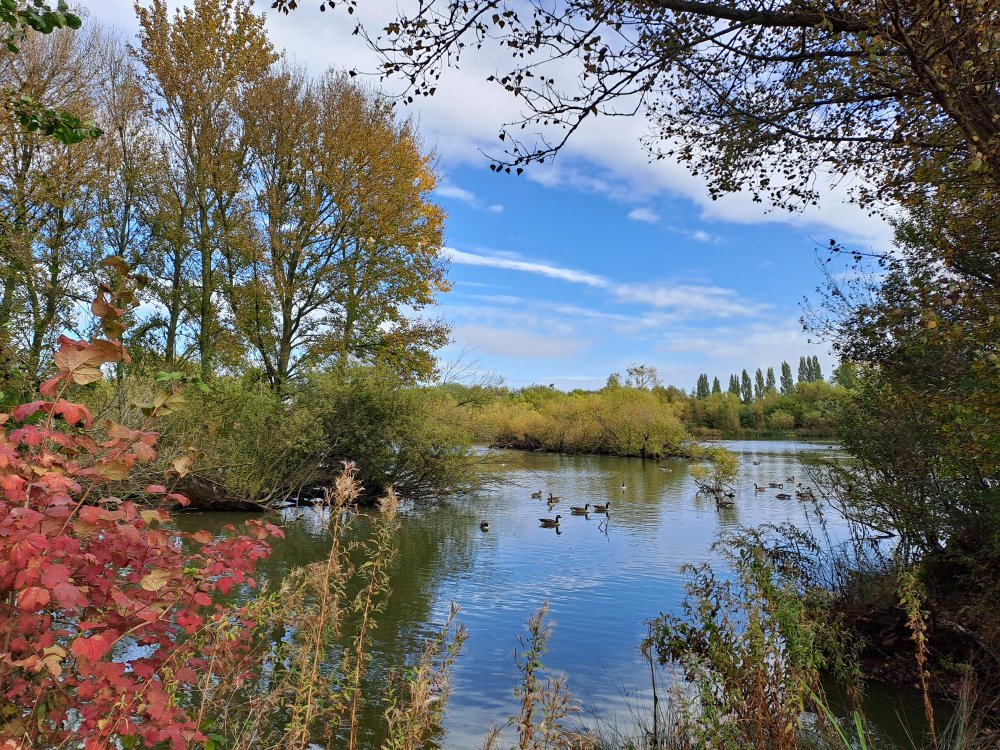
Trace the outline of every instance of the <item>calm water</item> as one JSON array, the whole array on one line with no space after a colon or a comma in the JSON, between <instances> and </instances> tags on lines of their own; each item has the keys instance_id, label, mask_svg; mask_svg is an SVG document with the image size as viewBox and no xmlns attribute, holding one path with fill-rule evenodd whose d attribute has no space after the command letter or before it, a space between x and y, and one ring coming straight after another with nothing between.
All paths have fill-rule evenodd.
<instances>
[{"instance_id":1,"label":"calm water","mask_svg":"<svg viewBox=\"0 0 1000 750\"><path fill-rule=\"evenodd\" d=\"M719 531L741 526L790 521L802 527L818 528L820 505L774 498L779 489L756 494L753 483L784 482L789 475L808 485L809 458L835 452L830 446L794 442L746 441L725 444L741 455L743 470L734 509L717 509L712 499L697 496L687 463L510 452L501 454L506 481L498 490L435 507L404 510L392 600L380 623L375 652L375 671L404 664L419 648L422 637L445 618L453 601L471 635L453 673L454 690L448 706L442 747L455 750L480 746L487 726L516 713L512 654L529 614L548 600L554 630L544 662L550 669L565 673L584 710L581 721L631 726L630 716L649 705L649 676L638 650L648 620L663 612L677 611L684 587L678 568L682 563L723 562L710 548ZM289 567L320 559L326 554L324 527L313 510L294 510L285 515L286 540L277 544L264 572L271 579L279 579ZM569 506L611 502L610 515L570 516ZM182 523L206 527L232 521L233 517L187 516ZM563 497L552 511L530 494L539 490ZM539 527L538 517L563 516L559 531ZM823 513L833 538L844 531L834 512ZM491 524L487 534L479 530L482 519Z\"/></svg>"}]
</instances>

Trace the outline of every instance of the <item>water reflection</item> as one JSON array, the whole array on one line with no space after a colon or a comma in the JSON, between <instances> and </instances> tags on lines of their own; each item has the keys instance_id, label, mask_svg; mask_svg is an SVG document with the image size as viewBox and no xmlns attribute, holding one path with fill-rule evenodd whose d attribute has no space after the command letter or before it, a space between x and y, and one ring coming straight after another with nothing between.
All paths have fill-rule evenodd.
<instances>
[{"instance_id":1,"label":"water reflection","mask_svg":"<svg viewBox=\"0 0 1000 750\"><path fill-rule=\"evenodd\" d=\"M454 688L445 721L444 748L479 747L488 725L515 714L512 653L528 615L547 600L555 629L545 661L549 667L567 673L571 690L604 721L628 726L631 711L646 698L650 680L637 648L646 633L645 622L663 612L677 611L683 591L678 569L682 563L722 562L711 548L718 532L740 526L790 521L804 527L819 524L821 503L774 498L778 490L756 493L753 485L809 477L811 457L832 454L831 446L792 442L744 441L726 444L741 456L741 483L731 508L717 508L713 499L698 496L685 462L509 452L504 455L506 482L497 490L453 502L404 512L390 601L376 634L373 687L384 681L385 670L410 661L427 633L446 619L452 601L460 605L470 637L454 671ZM263 570L268 579L278 580L293 566L318 560L326 555L324 523L313 510L290 510L283 520L287 536ZM611 504L607 514L571 515L568 507ZM234 520L201 515L183 522L205 526ZM543 528L537 519L561 514L559 529ZM830 512L825 517L833 539L844 529ZM550 512L544 498L551 493L562 497ZM487 534L479 530L483 520L490 524Z\"/></svg>"}]
</instances>

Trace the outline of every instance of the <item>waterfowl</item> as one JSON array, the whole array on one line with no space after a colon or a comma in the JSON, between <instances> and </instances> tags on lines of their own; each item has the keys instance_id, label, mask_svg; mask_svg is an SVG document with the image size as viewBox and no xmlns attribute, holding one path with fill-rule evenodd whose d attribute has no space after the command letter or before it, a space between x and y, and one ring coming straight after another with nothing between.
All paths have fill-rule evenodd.
<instances>
[{"instance_id":1,"label":"waterfowl","mask_svg":"<svg viewBox=\"0 0 1000 750\"><path fill-rule=\"evenodd\" d=\"M725 492L727 493L723 493L725 497L730 498L735 498L735 492Z\"/></svg>"},{"instance_id":2,"label":"waterfowl","mask_svg":"<svg viewBox=\"0 0 1000 750\"><path fill-rule=\"evenodd\" d=\"M782 488L783 490L783 483L769 482L768 486L771 488Z\"/></svg>"},{"instance_id":3,"label":"waterfowl","mask_svg":"<svg viewBox=\"0 0 1000 750\"><path fill-rule=\"evenodd\" d=\"M786 481L793 483L795 482L795 479L793 475L789 475L791 476L786 477Z\"/></svg>"},{"instance_id":4,"label":"waterfowl","mask_svg":"<svg viewBox=\"0 0 1000 750\"><path fill-rule=\"evenodd\" d=\"M733 508L735 505L735 503L729 500L718 500L717 498L716 503L717 508Z\"/></svg>"},{"instance_id":5,"label":"waterfowl","mask_svg":"<svg viewBox=\"0 0 1000 750\"><path fill-rule=\"evenodd\" d=\"M795 496L799 499L808 500L815 499L811 491L805 490L807 491L796 491Z\"/></svg>"},{"instance_id":6,"label":"waterfowl","mask_svg":"<svg viewBox=\"0 0 1000 750\"><path fill-rule=\"evenodd\" d=\"M534 498L541 499L543 494L543 491L539 490L539 491L531 493L531 497Z\"/></svg>"},{"instance_id":7,"label":"waterfowl","mask_svg":"<svg viewBox=\"0 0 1000 750\"><path fill-rule=\"evenodd\" d=\"M553 496L551 492L550 492L546 501L551 505L555 504L561 500L561 496Z\"/></svg>"},{"instance_id":8,"label":"waterfowl","mask_svg":"<svg viewBox=\"0 0 1000 750\"><path fill-rule=\"evenodd\" d=\"M585 515L589 513L590 506L588 502L584 507L572 506L570 508L572 514L579 515Z\"/></svg>"},{"instance_id":9,"label":"waterfowl","mask_svg":"<svg viewBox=\"0 0 1000 750\"><path fill-rule=\"evenodd\" d=\"M760 461L758 460L753 460L752 463L754 465L760 465Z\"/></svg>"},{"instance_id":10,"label":"waterfowl","mask_svg":"<svg viewBox=\"0 0 1000 750\"><path fill-rule=\"evenodd\" d=\"M488 532L490 527L490 526L489 522L484 520L479 525L480 530L484 532Z\"/></svg>"},{"instance_id":11,"label":"waterfowl","mask_svg":"<svg viewBox=\"0 0 1000 750\"><path fill-rule=\"evenodd\" d=\"M593 512L598 513L607 513L610 506L610 501L605 504L601 505L596 503L592 508Z\"/></svg>"},{"instance_id":12,"label":"waterfowl","mask_svg":"<svg viewBox=\"0 0 1000 750\"><path fill-rule=\"evenodd\" d=\"M561 516L557 514L554 519L550 518L540 518L539 520L542 527L551 528L558 527Z\"/></svg>"},{"instance_id":13,"label":"waterfowl","mask_svg":"<svg viewBox=\"0 0 1000 750\"><path fill-rule=\"evenodd\" d=\"M792 496L786 493L778 493L774 496L778 499L788 499Z\"/></svg>"},{"instance_id":14,"label":"waterfowl","mask_svg":"<svg viewBox=\"0 0 1000 750\"><path fill-rule=\"evenodd\" d=\"M626 484L624 481L621 486L622 491L625 491L626 489Z\"/></svg>"},{"instance_id":15,"label":"waterfowl","mask_svg":"<svg viewBox=\"0 0 1000 750\"><path fill-rule=\"evenodd\" d=\"M755 491L758 492L766 492L768 488L763 486L758 485L754 482Z\"/></svg>"},{"instance_id":16,"label":"waterfowl","mask_svg":"<svg viewBox=\"0 0 1000 750\"><path fill-rule=\"evenodd\" d=\"M667 467L661 466L657 467L660 471L669 472L671 471L671 469Z\"/></svg>"}]
</instances>

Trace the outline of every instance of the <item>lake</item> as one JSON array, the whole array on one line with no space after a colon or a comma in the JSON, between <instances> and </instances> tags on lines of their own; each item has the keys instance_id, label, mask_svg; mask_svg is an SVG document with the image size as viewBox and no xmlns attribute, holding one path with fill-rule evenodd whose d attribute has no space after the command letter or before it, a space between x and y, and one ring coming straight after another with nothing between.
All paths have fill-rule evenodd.
<instances>
[{"instance_id":1,"label":"lake","mask_svg":"<svg viewBox=\"0 0 1000 750\"><path fill-rule=\"evenodd\" d=\"M787 521L818 532L823 521L832 540L844 536L845 526L824 503L775 498L778 489L755 493L754 483L781 482L792 495L787 476L811 486L809 459L837 454L833 446L791 441L741 441L724 443L742 457L740 487L732 508L718 509L710 497L698 496L686 462L515 452L497 453L505 481L495 490L429 507L404 508L390 603L381 620L375 643L372 682L376 686L387 668L402 665L419 650L422 638L445 619L452 602L458 604L470 637L456 667L440 745L448 750L463 750L480 746L491 721L500 724L517 712L512 655L529 614L548 601L554 629L544 661L549 669L565 674L583 709L578 720L585 725L631 727L635 713L644 714L650 700L649 671L638 650L649 620L664 612L677 612L684 592L681 564L708 562L724 570L723 558L711 547L720 531ZM326 557L325 525L313 509L284 511L285 540L277 540L262 573L272 580L280 579L289 568ZM901 692L878 712L888 718L894 713L913 714L912 696ZM234 519L203 514L179 517L183 526L211 528ZM570 516L569 506L611 502L608 515ZM552 510L530 494L539 490L563 498ZM538 518L562 514L559 530L540 527ZM483 519L489 522L489 532L479 530Z\"/></svg>"}]
</instances>

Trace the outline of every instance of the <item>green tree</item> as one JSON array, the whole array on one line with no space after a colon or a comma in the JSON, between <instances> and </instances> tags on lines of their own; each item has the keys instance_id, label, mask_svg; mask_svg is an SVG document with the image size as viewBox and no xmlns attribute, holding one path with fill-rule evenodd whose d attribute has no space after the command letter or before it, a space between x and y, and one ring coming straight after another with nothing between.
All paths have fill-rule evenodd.
<instances>
[{"instance_id":1,"label":"green tree","mask_svg":"<svg viewBox=\"0 0 1000 750\"><path fill-rule=\"evenodd\" d=\"M792 375L791 365L786 361L782 361L781 368L780 391L782 395L790 395L794 393L795 387Z\"/></svg>"},{"instance_id":2,"label":"green tree","mask_svg":"<svg viewBox=\"0 0 1000 750\"><path fill-rule=\"evenodd\" d=\"M753 399L753 388L751 379L746 369L743 369L741 376L740 386L742 402L745 404L751 403Z\"/></svg>"},{"instance_id":3,"label":"green tree","mask_svg":"<svg viewBox=\"0 0 1000 750\"><path fill-rule=\"evenodd\" d=\"M634 364L627 367L625 383L626 387L648 390L651 390L662 385L656 368L648 365L640 364Z\"/></svg>"},{"instance_id":4,"label":"green tree","mask_svg":"<svg viewBox=\"0 0 1000 750\"><path fill-rule=\"evenodd\" d=\"M754 396L755 400L759 400L763 398L765 394L765 382L763 373L761 369L757 368L754 381Z\"/></svg>"},{"instance_id":5,"label":"green tree","mask_svg":"<svg viewBox=\"0 0 1000 750\"><path fill-rule=\"evenodd\" d=\"M801 356L799 361L797 379L797 383L811 382L811 363L810 359L804 356Z\"/></svg>"},{"instance_id":6,"label":"green tree","mask_svg":"<svg viewBox=\"0 0 1000 750\"><path fill-rule=\"evenodd\" d=\"M821 366L817 356L813 355L811 359L811 381L818 381L823 380Z\"/></svg>"},{"instance_id":7,"label":"green tree","mask_svg":"<svg viewBox=\"0 0 1000 750\"><path fill-rule=\"evenodd\" d=\"M713 380L711 394L721 394L722 390L721 389L721 385L718 377L714 377Z\"/></svg>"},{"instance_id":8,"label":"green tree","mask_svg":"<svg viewBox=\"0 0 1000 750\"><path fill-rule=\"evenodd\" d=\"M733 395L739 397L740 395L740 384L739 379L736 374L731 374L729 381L728 392Z\"/></svg>"},{"instance_id":9,"label":"green tree","mask_svg":"<svg viewBox=\"0 0 1000 750\"><path fill-rule=\"evenodd\" d=\"M710 395L710 388L707 374L703 373L698 376L695 394L697 399L704 400Z\"/></svg>"},{"instance_id":10,"label":"green tree","mask_svg":"<svg viewBox=\"0 0 1000 750\"><path fill-rule=\"evenodd\" d=\"M765 394L772 395L777 393L775 374L773 367L768 367L766 377Z\"/></svg>"}]
</instances>

